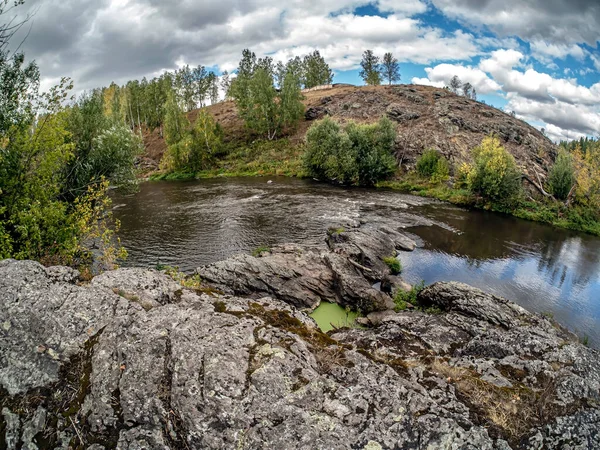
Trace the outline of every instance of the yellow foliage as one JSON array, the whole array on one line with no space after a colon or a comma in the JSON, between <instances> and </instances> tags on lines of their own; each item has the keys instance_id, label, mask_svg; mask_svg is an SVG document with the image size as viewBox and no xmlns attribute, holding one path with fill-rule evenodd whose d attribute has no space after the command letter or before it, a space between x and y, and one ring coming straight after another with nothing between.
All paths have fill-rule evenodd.
<instances>
[{"instance_id":1,"label":"yellow foliage","mask_svg":"<svg viewBox=\"0 0 600 450\"><path fill-rule=\"evenodd\" d=\"M577 183L575 194L578 203L588 206L596 208L600 207L600 146L597 145L588 149L585 154L578 145L572 154L573 158L573 164L575 169L576 185Z\"/></svg>"},{"instance_id":2,"label":"yellow foliage","mask_svg":"<svg viewBox=\"0 0 600 450\"><path fill-rule=\"evenodd\" d=\"M474 167L469 172L467 176L467 184L472 191L494 202L505 203L512 203L520 188L520 181L519 174L514 157L502 146L498 138L492 135L484 139L481 145L473 149L472 153L474 161Z\"/></svg>"},{"instance_id":3,"label":"yellow foliage","mask_svg":"<svg viewBox=\"0 0 600 450\"><path fill-rule=\"evenodd\" d=\"M99 260L101 261L105 269L113 269L117 267L115 261L126 258L127 254L126 250L121 245L120 239L116 235L120 227L119 221L115 219L113 229L109 225L113 216L110 212L111 201L107 194L109 182L103 178L100 183L89 186L86 195L80 197L75 200L75 209L74 213L75 223L80 237L79 246L79 250L83 250L86 243L94 242L99 246L100 250Z\"/></svg>"}]
</instances>

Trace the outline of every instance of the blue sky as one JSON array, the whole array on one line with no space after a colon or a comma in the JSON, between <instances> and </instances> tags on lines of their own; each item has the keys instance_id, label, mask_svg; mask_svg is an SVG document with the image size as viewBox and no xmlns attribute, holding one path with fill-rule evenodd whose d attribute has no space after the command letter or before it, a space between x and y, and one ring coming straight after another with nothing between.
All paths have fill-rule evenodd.
<instances>
[{"instance_id":1,"label":"blue sky","mask_svg":"<svg viewBox=\"0 0 600 450\"><path fill-rule=\"evenodd\" d=\"M219 71L234 70L244 48L251 48L258 56L269 55L283 61L318 49L336 73L335 81L362 84L357 74L362 52L371 48L379 56L391 51L401 62L402 82L444 86L454 74L475 86L479 99L510 111L547 132L553 140L600 135L600 2L596 0L298 0L202 0L29 0L23 8L37 9L32 31L23 48L28 56L37 60L42 70L44 87L49 87L65 75L74 79L77 88L81 90L142 77L151 77L186 64L213 67Z\"/></svg>"}]
</instances>

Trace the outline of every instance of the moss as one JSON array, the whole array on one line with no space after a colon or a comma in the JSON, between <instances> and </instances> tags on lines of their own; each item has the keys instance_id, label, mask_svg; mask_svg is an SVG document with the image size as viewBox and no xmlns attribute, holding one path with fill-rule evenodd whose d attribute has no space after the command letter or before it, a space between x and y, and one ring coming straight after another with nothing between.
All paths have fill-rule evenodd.
<instances>
[{"instance_id":1,"label":"moss","mask_svg":"<svg viewBox=\"0 0 600 450\"><path fill-rule=\"evenodd\" d=\"M418 301L418 294L423 290L425 286L423 280L422 282L412 287L410 291L397 290L394 295L394 302L396 306L395 308L396 312L402 311L409 308L409 304L414 307L418 307L423 308L423 305L420 305Z\"/></svg>"},{"instance_id":2,"label":"moss","mask_svg":"<svg viewBox=\"0 0 600 450\"><path fill-rule=\"evenodd\" d=\"M215 301L213 304L215 312L224 313L227 311L227 307L224 301Z\"/></svg>"},{"instance_id":3,"label":"moss","mask_svg":"<svg viewBox=\"0 0 600 450\"><path fill-rule=\"evenodd\" d=\"M398 258L394 256L389 256L383 258L384 263L388 266L392 274L396 275L402 272L402 265Z\"/></svg>"},{"instance_id":4,"label":"moss","mask_svg":"<svg viewBox=\"0 0 600 450\"><path fill-rule=\"evenodd\" d=\"M265 253L269 253L271 252L271 248L266 246L260 246L255 249L251 253L253 257L259 257L263 255Z\"/></svg>"}]
</instances>

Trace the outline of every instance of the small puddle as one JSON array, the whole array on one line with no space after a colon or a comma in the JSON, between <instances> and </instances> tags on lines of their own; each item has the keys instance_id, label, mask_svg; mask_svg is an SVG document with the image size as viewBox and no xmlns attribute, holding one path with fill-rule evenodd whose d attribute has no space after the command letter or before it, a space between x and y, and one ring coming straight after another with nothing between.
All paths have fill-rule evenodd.
<instances>
[{"instance_id":1,"label":"small puddle","mask_svg":"<svg viewBox=\"0 0 600 450\"><path fill-rule=\"evenodd\" d=\"M344 308L337 304L325 302L322 302L310 315L317 323L322 332L327 332L335 328L350 327L355 326L355 322L359 315L357 312L351 311L346 311Z\"/></svg>"}]
</instances>

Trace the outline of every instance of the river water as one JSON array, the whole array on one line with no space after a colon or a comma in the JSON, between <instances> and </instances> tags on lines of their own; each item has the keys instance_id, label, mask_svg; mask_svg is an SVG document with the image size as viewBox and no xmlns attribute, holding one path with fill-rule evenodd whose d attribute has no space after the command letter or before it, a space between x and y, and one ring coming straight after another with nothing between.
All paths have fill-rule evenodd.
<instances>
[{"instance_id":1,"label":"river water","mask_svg":"<svg viewBox=\"0 0 600 450\"><path fill-rule=\"evenodd\" d=\"M532 311L551 314L556 320L582 337L587 336L591 345L600 348L600 238L562 230L498 214L464 209L391 191L341 188L306 180L275 178L269 184L266 178L225 178L188 182L150 182L141 184L138 194L114 197L114 214L121 222L120 238L130 254L126 265L154 267L158 264L177 266L185 272L191 272L198 266L224 259L234 254L286 242L319 244L323 242L324 232L329 225L349 226L360 221L394 223L400 226L416 223L415 217L427 218L420 225L405 229L419 241L420 246L415 252L399 254L404 268L403 277L410 282L461 281L512 300Z\"/></svg>"}]
</instances>

